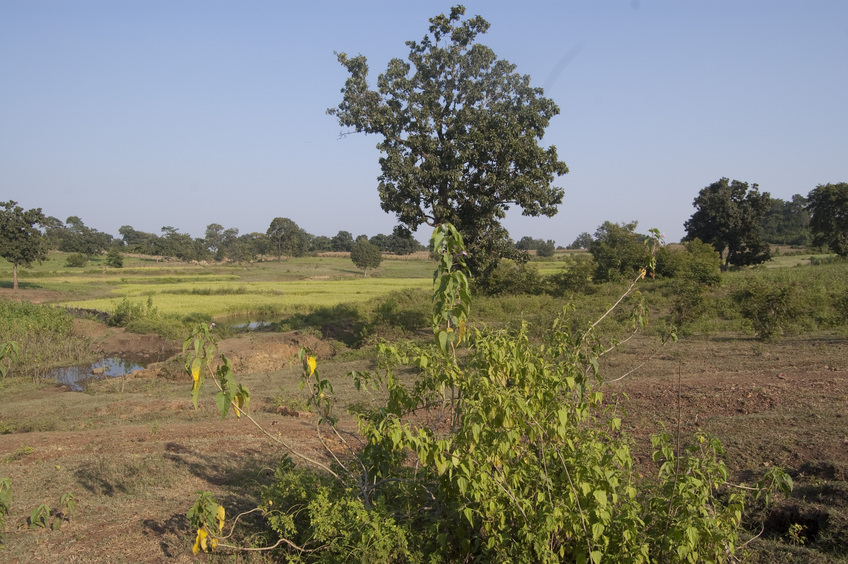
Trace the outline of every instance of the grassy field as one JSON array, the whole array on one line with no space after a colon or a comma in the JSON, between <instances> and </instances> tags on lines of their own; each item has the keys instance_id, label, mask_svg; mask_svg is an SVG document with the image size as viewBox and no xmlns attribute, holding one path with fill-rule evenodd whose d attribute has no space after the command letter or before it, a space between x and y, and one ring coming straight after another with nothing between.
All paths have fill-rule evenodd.
<instances>
[{"instance_id":1,"label":"grassy field","mask_svg":"<svg viewBox=\"0 0 848 564\"><path fill-rule=\"evenodd\" d=\"M83 269L64 267L65 253L51 252L47 260L34 268L19 270L21 297L32 291L56 292L62 296L51 301L65 306L111 312L123 298L135 303L146 303L149 297L160 314L181 316L200 314L215 318L256 313L277 314L299 312L346 303L362 302L393 291L414 288L429 288L432 282L433 263L426 256L407 260L388 258L366 278L345 256L307 257L254 263L250 265L205 265L159 262L148 258L128 257L123 268L116 269L105 266L103 257L97 257ZM9 286L11 278L11 268L4 260L0 265L0 284Z\"/></svg>"}]
</instances>

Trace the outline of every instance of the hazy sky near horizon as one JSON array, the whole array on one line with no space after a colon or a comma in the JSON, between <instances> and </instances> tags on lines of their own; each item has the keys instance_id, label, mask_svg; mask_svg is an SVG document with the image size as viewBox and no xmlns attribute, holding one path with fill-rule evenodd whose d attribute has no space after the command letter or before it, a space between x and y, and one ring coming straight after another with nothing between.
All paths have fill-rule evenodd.
<instances>
[{"instance_id":1,"label":"hazy sky near horizon","mask_svg":"<svg viewBox=\"0 0 848 564\"><path fill-rule=\"evenodd\" d=\"M376 136L340 135L341 127L325 110L338 104L346 75L333 51L367 56L373 83L392 57L406 58L406 40L420 40L427 32L428 18L450 10L451 3L426 0L285 2L278 0L3 0L0 4L0 201L13 200L64 220L74 214L91 227L117 236L121 224L157 234L167 225L201 238L210 222L245 232L265 231L274 217L288 217L314 235L390 233L396 219L380 209L376 180L379 170ZM848 1L687 1L474 1L465 2L467 15L481 14L492 26L479 40L533 79L561 107L542 143L554 146L571 171L555 183L566 191L559 213L553 218L524 218L512 211L505 223L515 241L526 235L567 245L582 231L593 233L603 221L639 221L640 231L657 226L672 242L681 239L697 191L722 177L751 182L780 199L807 193L818 184L848 181Z\"/></svg>"}]
</instances>

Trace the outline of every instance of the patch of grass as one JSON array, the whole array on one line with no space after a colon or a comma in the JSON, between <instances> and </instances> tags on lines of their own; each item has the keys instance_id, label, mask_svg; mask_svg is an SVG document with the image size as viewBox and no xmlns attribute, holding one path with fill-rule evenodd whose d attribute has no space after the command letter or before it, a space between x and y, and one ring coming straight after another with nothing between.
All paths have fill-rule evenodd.
<instances>
[{"instance_id":1,"label":"patch of grass","mask_svg":"<svg viewBox=\"0 0 848 564\"><path fill-rule=\"evenodd\" d=\"M92 494L110 497L121 495L135 496L144 493L147 489L155 486L164 487L171 485L174 478L173 465L166 459L159 456L136 456L124 454L120 456L110 455L96 455L91 461L80 466L75 474L81 485Z\"/></svg>"}]
</instances>

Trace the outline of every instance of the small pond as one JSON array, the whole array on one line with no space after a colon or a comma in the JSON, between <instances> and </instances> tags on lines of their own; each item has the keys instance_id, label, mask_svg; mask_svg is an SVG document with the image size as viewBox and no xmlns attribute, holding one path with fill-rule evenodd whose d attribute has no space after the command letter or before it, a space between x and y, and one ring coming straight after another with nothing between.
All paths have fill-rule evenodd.
<instances>
[{"instance_id":1,"label":"small pond","mask_svg":"<svg viewBox=\"0 0 848 564\"><path fill-rule=\"evenodd\" d=\"M53 379L75 391L82 391L84 381L94 379L120 377L145 368L145 364L124 358L106 357L94 363L53 369L46 374L44 378Z\"/></svg>"}]
</instances>

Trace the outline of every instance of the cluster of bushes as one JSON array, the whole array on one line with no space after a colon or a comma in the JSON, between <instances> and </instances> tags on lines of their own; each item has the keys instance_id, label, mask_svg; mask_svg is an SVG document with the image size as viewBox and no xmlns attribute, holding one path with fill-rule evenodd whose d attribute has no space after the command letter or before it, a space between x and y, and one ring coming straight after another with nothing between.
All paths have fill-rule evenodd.
<instances>
[{"instance_id":1,"label":"cluster of bushes","mask_svg":"<svg viewBox=\"0 0 848 564\"><path fill-rule=\"evenodd\" d=\"M134 302L125 297L117 303L109 315L107 323L112 326L123 327L132 332L144 334L155 333L165 338L174 339L180 338L191 325L200 322L207 324L211 324L211 319L208 315L195 313L187 316L167 315L160 314L153 302L152 296L148 296L146 302Z\"/></svg>"}]
</instances>

